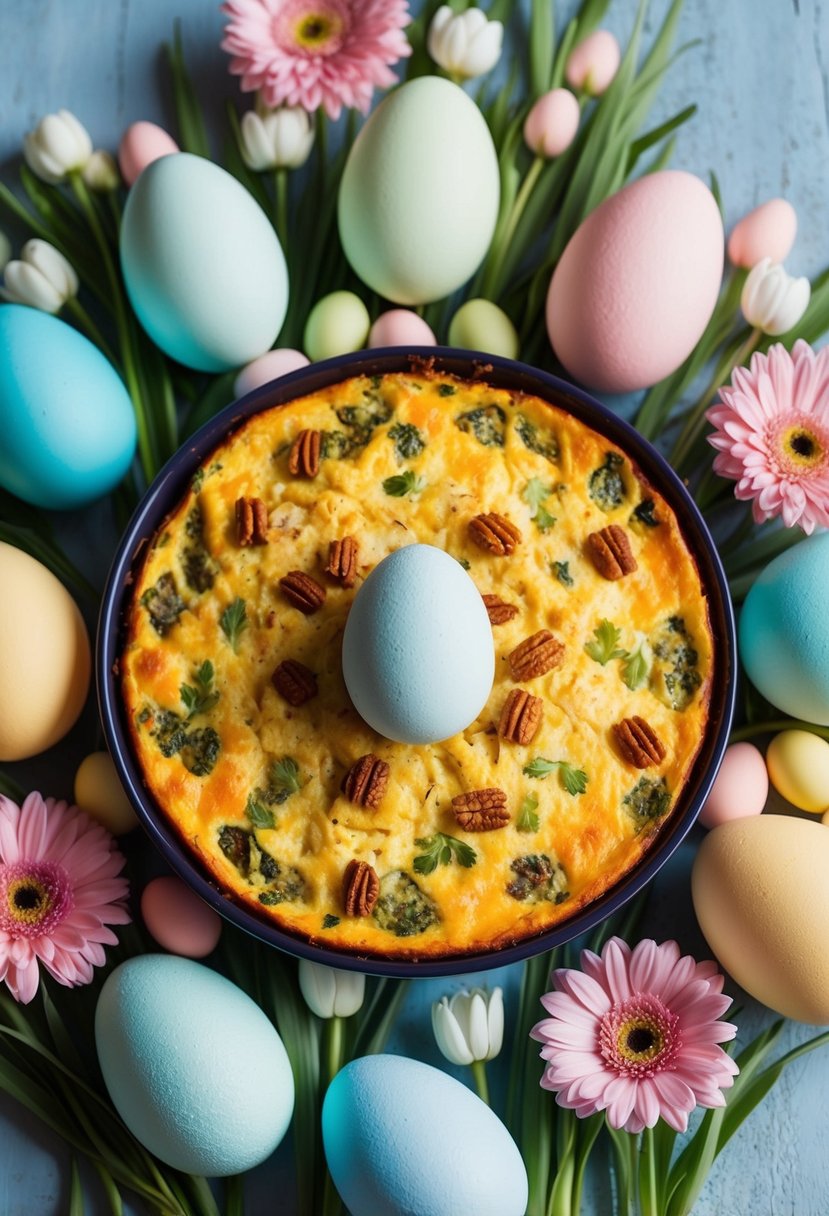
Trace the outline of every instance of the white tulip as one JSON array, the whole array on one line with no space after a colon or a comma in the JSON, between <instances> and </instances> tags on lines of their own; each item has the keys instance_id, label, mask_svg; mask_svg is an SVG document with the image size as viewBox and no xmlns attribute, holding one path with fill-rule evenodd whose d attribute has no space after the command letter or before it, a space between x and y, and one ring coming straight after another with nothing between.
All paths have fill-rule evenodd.
<instances>
[{"instance_id":1,"label":"white tulip","mask_svg":"<svg viewBox=\"0 0 829 1216\"><path fill-rule=\"evenodd\" d=\"M314 129L310 115L300 107L283 107L264 112L250 111L243 116L241 123L241 154L247 166L257 172L279 168L296 168L304 164L308 157L314 141Z\"/></svg>"},{"instance_id":2,"label":"white tulip","mask_svg":"<svg viewBox=\"0 0 829 1216\"><path fill-rule=\"evenodd\" d=\"M11 255L12 249L10 241L4 232L0 229L0 273L11 259Z\"/></svg>"},{"instance_id":3,"label":"white tulip","mask_svg":"<svg viewBox=\"0 0 829 1216\"><path fill-rule=\"evenodd\" d=\"M487 1061L496 1057L502 1048L504 1023L503 989L496 987L492 992L479 988L461 991L449 998L445 997L432 1005L432 1026L437 1045L447 1060L456 1065L470 1065L477 1061Z\"/></svg>"},{"instance_id":4,"label":"white tulip","mask_svg":"<svg viewBox=\"0 0 829 1216\"><path fill-rule=\"evenodd\" d=\"M56 114L49 114L42 119L36 128L24 137L24 157L31 170L40 178L50 184L60 183L70 172L83 170L92 153L92 142L86 129L71 112L61 108Z\"/></svg>"},{"instance_id":5,"label":"white tulip","mask_svg":"<svg viewBox=\"0 0 829 1216\"><path fill-rule=\"evenodd\" d=\"M28 241L22 249L20 260L9 261L4 270L4 286L0 292L7 301L27 305L52 314L57 313L68 299L76 295L79 285L77 276L72 266L57 249L45 241L36 238Z\"/></svg>"},{"instance_id":6,"label":"white tulip","mask_svg":"<svg viewBox=\"0 0 829 1216\"><path fill-rule=\"evenodd\" d=\"M362 973L340 970L302 959L299 964L299 985L307 1005L319 1018L347 1017L357 1012L363 1004L365 993L365 977Z\"/></svg>"},{"instance_id":7,"label":"white tulip","mask_svg":"<svg viewBox=\"0 0 829 1216\"><path fill-rule=\"evenodd\" d=\"M116 189L121 184L121 176L115 158L108 152L102 149L98 149L92 152L82 171L83 180L89 188L99 193L107 193Z\"/></svg>"},{"instance_id":8,"label":"white tulip","mask_svg":"<svg viewBox=\"0 0 829 1216\"><path fill-rule=\"evenodd\" d=\"M443 5L436 12L430 26L427 43L429 54L438 65L455 78L466 79L479 76L491 70L500 59L503 37L503 24L498 20L488 20L480 8L470 8L456 15L448 5Z\"/></svg>"},{"instance_id":9,"label":"white tulip","mask_svg":"<svg viewBox=\"0 0 829 1216\"><path fill-rule=\"evenodd\" d=\"M746 320L751 326L769 335L775 336L788 332L800 321L808 306L811 292L809 280L805 277L795 278L787 273L782 265L773 263L766 256L751 269L744 285L741 297L741 307Z\"/></svg>"}]
</instances>

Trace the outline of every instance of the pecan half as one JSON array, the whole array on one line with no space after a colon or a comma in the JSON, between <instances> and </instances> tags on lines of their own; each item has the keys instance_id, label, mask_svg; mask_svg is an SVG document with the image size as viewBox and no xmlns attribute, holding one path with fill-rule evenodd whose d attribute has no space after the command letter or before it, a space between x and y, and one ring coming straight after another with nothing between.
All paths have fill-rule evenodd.
<instances>
[{"instance_id":1,"label":"pecan half","mask_svg":"<svg viewBox=\"0 0 829 1216\"><path fill-rule=\"evenodd\" d=\"M470 791L452 798L451 803L454 814L460 825L467 831L486 831L501 828L509 822L510 816L506 806L506 794L498 787Z\"/></svg>"},{"instance_id":2,"label":"pecan half","mask_svg":"<svg viewBox=\"0 0 829 1216\"><path fill-rule=\"evenodd\" d=\"M349 800L357 805L374 809L378 807L387 787L389 775L389 765L374 754L370 753L359 758L351 767L345 775L341 787L342 791Z\"/></svg>"},{"instance_id":3,"label":"pecan half","mask_svg":"<svg viewBox=\"0 0 829 1216\"><path fill-rule=\"evenodd\" d=\"M316 673L297 660L286 659L277 666L272 676L272 683L278 694L293 707L299 707L315 696L318 690Z\"/></svg>"},{"instance_id":4,"label":"pecan half","mask_svg":"<svg viewBox=\"0 0 829 1216\"><path fill-rule=\"evenodd\" d=\"M540 725L543 712L543 700L522 689L513 689L509 694L502 709L498 726L498 733L504 739L521 744L527 744L533 739Z\"/></svg>"},{"instance_id":5,"label":"pecan half","mask_svg":"<svg viewBox=\"0 0 829 1216\"><path fill-rule=\"evenodd\" d=\"M326 589L313 578L302 571L291 571L279 580L279 585L287 600L302 612L308 615L318 610L324 602L326 597Z\"/></svg>"},{"instance_id":6,"label":"pecan half","mask_svg":"<svg viewBox=\"0 0 829 1216\"><path fill-rule=\"evenodd\" d=\"M564 656L565 645L553 636L548 630L541 630L523 640L507 657L512 677L515 682L537 678L561 664Z\"/></svg>"},{"instance_id":7,"label":"pecan half","mask_svg":"<svg viewBox=\"0 0 829 1216\"><path fill-rule=\"evenodd\" d=\"M514 605L504 601L497 594L483 594L482 597L491 625L503 624L514 618L518 613L518 608Z\"/></svg>"},{"instance_id":8,"label":"pecan half","mask_svg":"<svg viewBox=\"0 0 829 1216\"><path fill-rule=\"evenodd\" d=\"M666 756L666 748L648 722L639 716L623 719L612 727L618 748L624 759L637 768L641 769L660 764Z\"/></svg>"},{"instance_id":9,"label":"pecan half","mask_svg":"<svg viewBox=\"0 0 829 1216\"><path fill-rule=\"evenodd\" d=\"M311 478L315 477L319 470L321 446L321 431L304 428L296 437L291 446L288 463L289 472L293 475L301 475Z\"/></svg>"},{"instance_id":10,"label":"pecan half","mask_svg":"<svg viewBox=\"0 0 829 1216\"><path fill-rule=\"evenodd\" d=\"M240 497L235 503L235 512L237 544L241 547L252 545L263 545L268 543L268 513L263 501L256 497Z\"/></svg>"},{"instance_id":11,"label":"pecan half","mask_svg":"<svg viewBox=\"0 0 829 1216\"><path fill-rule=\"evenodd\" d=\"M352 859L345 868L343 880L343 896L345 911L348 916L366 916L370 914L378 898L380 886L378 875L372 866L363 861Z\"/></svg>"},{"instance_id":12,"label":"pecan half","mask_svg":"<svg viewBox=\"0 0 829 1216\"><path fill-rule=\"evenodd\" d=\"M499 556L510 555L522 538L521 530L499 513L477 514L469 521L468 528L472 540L481 548Z\"/></svg>"},{"instance_id":13,"label":"pecan half","mask_svg":"<svg viewBox=\"0 0 829 1216\"><path fill-rule=\"evenodd\" d=\"M614 523L587 536L586 543L587 552L599 574L606 579L614 581L638 569L627 534L623 528Z\"/></svg>"},{"instance_id":14,"label":"pecan half","mask_svg":"<svg viewBox=\"0 0 829 1216\"><path fill-rule=\"evenodd\" d=\"M338 580L344 588L351 588L356 581L357 567L358 541L352 536L347 536L341 539L331 540L329 547L328 563L326 567L326 572Z\"/></svg>"}]
</instances>

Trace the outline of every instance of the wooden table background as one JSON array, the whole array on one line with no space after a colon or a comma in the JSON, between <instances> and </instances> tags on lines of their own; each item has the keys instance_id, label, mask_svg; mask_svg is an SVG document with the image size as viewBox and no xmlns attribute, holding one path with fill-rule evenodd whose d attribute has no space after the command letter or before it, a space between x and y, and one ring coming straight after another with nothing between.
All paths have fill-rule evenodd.
<instances>
[{"instance_id":1,"label":"wooden table background","mask_svg":"<svg viewBox=\"0 0 829 1216\"><path fill-rule=\"evenodd\" d=\"M700 107L694 121L681 131L673 164L706 177L715 169L721 186L728 225L766 198L783 194L797 207L801 228L787 267L794 273L814 275L829 261L829 16L819 0L686 0L679 42L699 41L671 70L653 118L665 117L693 101ZM214 131L223 131L223 99L238 95L218 46L222 22L217 3L205 0L0 0L0 176L9 183L15 178L23 135L46 113L66 106L88 127L96 145L114 149L127 123L144 118L170 125L170 106L160 47L170 36L174 17L182 19L187 56ZM715 1167L695 1211L701 1216L824 1216L829 1210L829 1155L825 1152L826 1093L829 1088L829 1050L794 1065L738 1134ZM0 1215L58 1216L67 1209L68 1154L16 1105L0 1101ZM708 954L695 926L688 890L688 871L700 828L658 879L648 931L659 940L676 935L683 947L703 958ZM429 1002L463 982L417 981L410 991L390 1049L439 1064L429 1025ZM112 552L111 522L105 509L62 516L59 528L82 568L99 582ZM294 1213L291 1155L286 1144L252 1176L249 1192L251 1216ZM76 730L62 746L17 771L36 788L67 797L79 755ZM633 22L636 0L613 0L605 23L625 40ZM731 987L743 1010L738 1021L748 1034L771 1021L773 1016ZM587 1216L605 1216L611 1209L602 1178L589 1192ZM506 986L510 1018L518 972L513 967L479 977ZM667 7L666 0L653 0L646 30L650 34ZM793 1024L786 1031L786 1046L805 1040L812 1030ZM560 23L573 7L572 0L558 5Z\"/></svg>"}]
</instances>

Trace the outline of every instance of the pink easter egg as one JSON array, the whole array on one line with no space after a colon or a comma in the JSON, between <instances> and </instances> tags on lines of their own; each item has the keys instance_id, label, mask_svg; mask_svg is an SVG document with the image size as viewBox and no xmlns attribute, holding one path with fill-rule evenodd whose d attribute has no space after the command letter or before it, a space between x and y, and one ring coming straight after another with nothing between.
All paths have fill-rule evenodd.
<instances>
[{"instance_id":1,"label":"pink easter egg","mask_svg":"<svg viewBox=\"0 0 829 1216\"><path fill-rule=\"evenodd\" d=\"M250 362L239 372L234 383L235 396L240 397L267 383L310 364L308 358L300 351L289 348L278 348L267 351Z\"/></svg>"},{"instance_id":2,"label":"pink easter egg","mask_svg":"<svg viewBox=\"0 0 829 1216\"><path fill-rule=\"evenodd\" d=\"M145 121L139 121L130 125L122 136L118 150L118 159L122 176L128 185L132 185L146 166L161 157L179 152L179 147L168 133L156 124Z\"/></svg>"},{"instance_id":3,"label":"pink easter egg","mask_svg":"<svg viewBox=\"0 0 829 1216\"><path fill-rule=\"evenodd\" d=\"M749 742L739 742L728 747L710 793L699 816L699 821L705 828L713 828L728 821L760 814L763 810L768 796L769 782L767 767L762 753Z\"/></svg>"},{"instance_id":4,"label":"pink easter egg","mask_svg":"<svg viewBox=\"0 0 829 1216\"><path fill-rule=\"evenodd\" d=\"M727 250L729 259L734 266L751 269L766 256L774 263L783 263L791 250L797 233L797 215L793 206L784 198L776 198L767 201L750 212L735 225L728 240Z\"/></svg>"},{"instance_id":5,"label":"pink easter egg","mask_svg":"<svg viewBox=\"0 0 829 1216\"><path fill-rule=\"evenodd\" d=\"M195 959L209 955L218 943L222 925L221 918L180 879L174 876L163 876L148 882L141 896L141 914L147 929L158 944L171 953Z\"/></svg>"},{"instance_id":6,"label":"pink easter egg","mask_svg":"<svg viewBox=\"0 0 829 1216\"><path fill-rule=\"evenodd\" d=\"M366 344L370 348L398 346L435 345L437 340L432 330L418 314L409 309L391 309L380 315L371 327Z\"/></svg>"},{"instance_id":7,"label":"pink easter egg","mask_svg":"<svg viewBox=\"0 0 829 1216\"><path fill-rule=\"evenodd\" d=\"M594 210L572 236L554 272L547 297L546 318L549 338L561 363L577 380L600 391L619 393L649 387L678 368L700 340L718 299L724 257L722 220L715 199L705 184L691 173L671 170L651 173L629 184Z\"/></svg>"},{"instance_id":8,"label":"pink easter egg","mask_svg":"<svg viewBox=\"0 0 829 1216\"><path fill-rule=\"evenodd\" d=\"M599 29L591 34L575 47L568 57L565 72L567 82L572 88L585 91L594 96L599 96L607 89L618 71L621 60L621 53L618 41L609 30Z\"/></svg>"},{"instance_id":9,"label":"pink easter egg","mask_svg":"<svg viewBox=\"0 0 829 1216\"><path fill-rule=\"evenodd\" d=\"M540 96L532 107L525 121L523 132L525 142L536 155L551 158L559 155L569 147L576 135L580 119L580 107L575 95L568 89L556 88Z\"/></svg>"}]
</instances>

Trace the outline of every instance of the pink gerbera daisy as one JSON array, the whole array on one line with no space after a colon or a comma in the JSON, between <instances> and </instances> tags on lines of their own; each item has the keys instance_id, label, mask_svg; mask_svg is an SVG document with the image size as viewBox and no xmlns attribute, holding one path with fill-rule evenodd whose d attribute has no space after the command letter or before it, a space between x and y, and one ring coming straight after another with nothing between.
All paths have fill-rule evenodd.
<instances>
[{"instance_id":1,"label":"pink gerbera daisy","mask_svg":"<svg viewBox=\"0 0 829 1216\"><path fill-rule=\"evenodd\" d=\"M540 1085L557 1093L557 1103L583 1118L605 1109L610 1126L635 1133L654 1125L660 1116L678 1132L686 1131L689 1113L698 1105L711 1108L725 1105L721 1089L732 1085L739 1068L718 1044L734 1038L736 1026L718 1020L732 1002L722 994L723 979L713 962L697 963L689 956L681 956L676 942L641 941L633 950L621 939L611 938L599 956L583 950L580 971L565 969L554 972L555 990L540 998L550 1017L536 1024L530 1034L543 1044L541 1055L547 1063Z\"/></svg>"},{"instance_id":2,"label":"pink gerbera daisy","mask_svg":"<svg viewBox=\"0 0 829 1216\"><path fill-rule=\"evenodd\" d=\"M720 390L720 401L707 411L706 417L717 430L707 438L718 451L712 467L721 476L736 480L735 497L740 500L753 500L753 517L757 523L781 515L787 528L797 524L809 535L817 525L829 526L829 346L817 353L803 340L796 343L791 354L779 343L770 348L767 355L754 354L749 369L735 368L731 386Z\"/></svg>"},{"instance_id":3,"label":"pink gerbera daisy","mask_svg":"<svg viewBox=\"0 0 829 1216\"><path fill-rule=\"evenodd\" d=\"M228 0L220 7L230 18L221 47L233 56L229 70L242 77L242 90L259 90L267 106L299 106L312 113L322 105L331 119L337 119L343 106L368 112L374 87L387 87L397 82L389 67L412 52L403 30L410 20L407 0Z\"/></svg>"},{"instance_id":4,"label":"pink gerbera daisy","mask_svg":"<svg viewBox=\"0 0 829 1216\"><path fill-rule=\"evenodd\" d=\"M129 888L125 878L117 877L125 862L109 834L76 807L31 792L21 806L0 795L0 976L16 999L27 1004L35 995L39 980L39 963L60 983L70 987L90 982L94 966L101 966L105 959L103 946L117 944L117 937L106 925L129 923L130 917L123 903Z\"/></svg>"}]
</instances>

